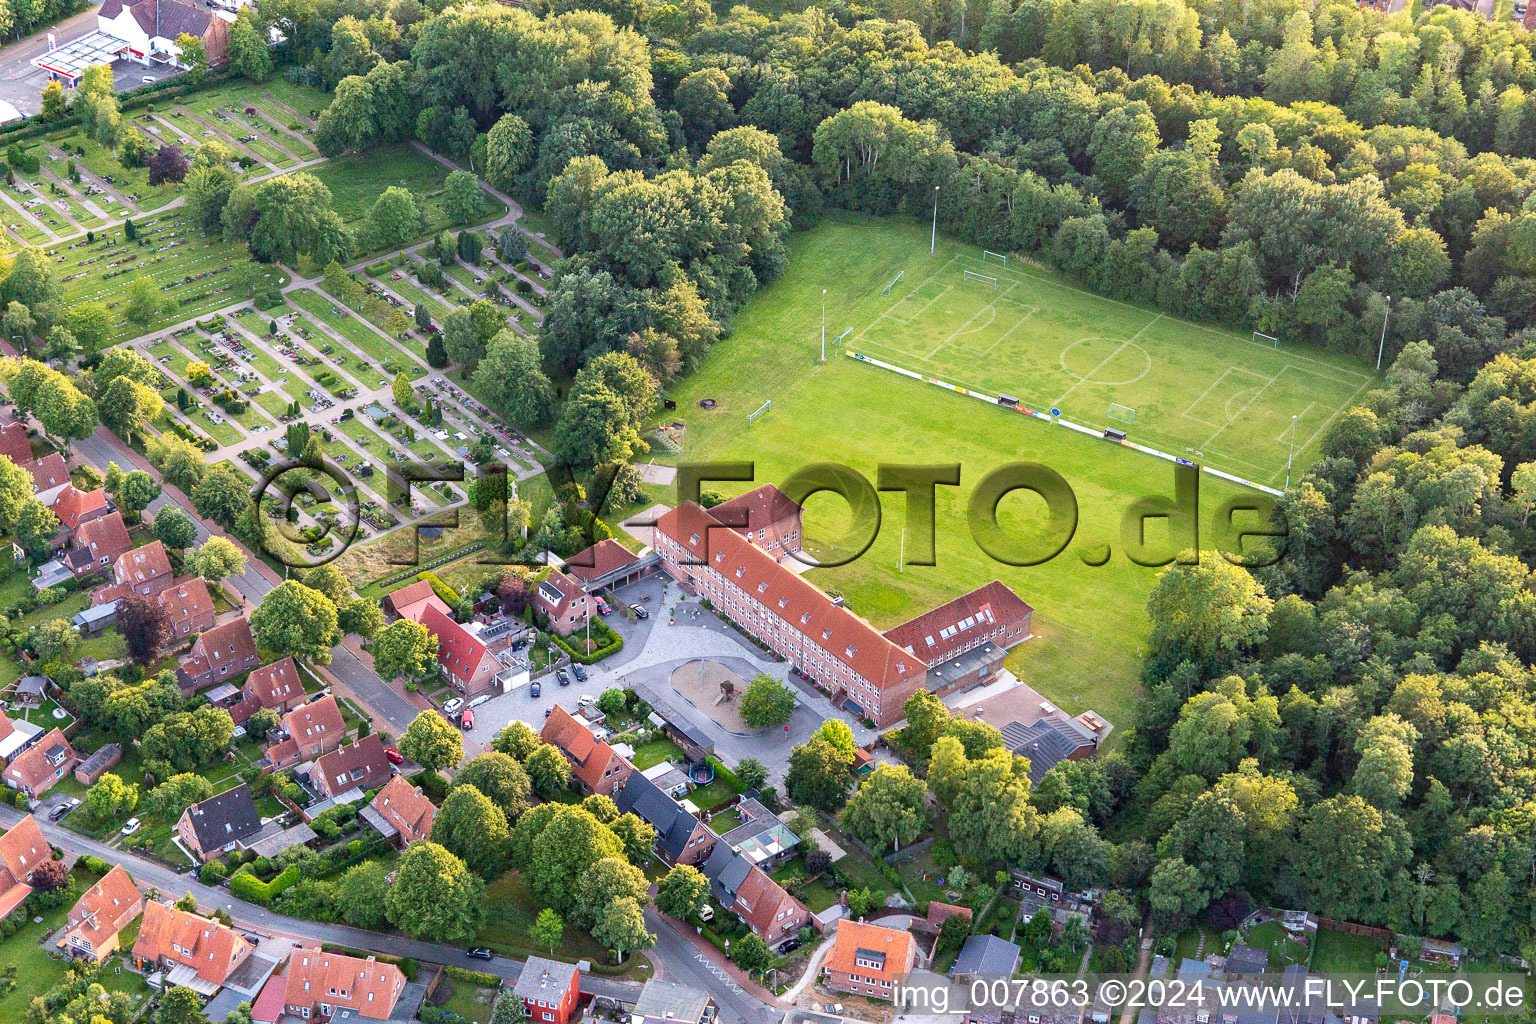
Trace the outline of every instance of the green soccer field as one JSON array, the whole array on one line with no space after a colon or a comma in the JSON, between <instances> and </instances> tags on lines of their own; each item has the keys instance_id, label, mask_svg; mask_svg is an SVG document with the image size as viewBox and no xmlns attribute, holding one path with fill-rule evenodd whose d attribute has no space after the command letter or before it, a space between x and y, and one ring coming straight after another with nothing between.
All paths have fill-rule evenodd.
<instances>
[{"instance_id":1,"label":"green soccer field","mask_svg":"<svg viewBox=\"0 0 1536 1024\"><path fill-rule=\"evenodd\" d=\"M1122 428L1134 441L1271 486L1283 485L1293 442L1297 465L1314 460L1322 432L1374 379L1357 361L1314 349L1273 343L1219 327L1196 324L1081 291L1047 271L1013 259L1006 265L966 246L944 244L933 257L921 243L915 252L892 251L882 265L840 275L828 293L829 315L847 310L834 333L853 327L844 348L973 390L1016 397L1024 407L1045 411L1057 407L1065 419L1097 429Z\"/></svg>"}]
</instances>

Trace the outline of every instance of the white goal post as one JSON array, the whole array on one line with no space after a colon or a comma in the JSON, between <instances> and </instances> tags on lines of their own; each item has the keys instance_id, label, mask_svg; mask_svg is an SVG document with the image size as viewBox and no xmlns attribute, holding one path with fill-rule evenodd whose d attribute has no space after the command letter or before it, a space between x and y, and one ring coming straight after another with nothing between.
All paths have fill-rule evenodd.
<instances>
[{"instance_id":1,"label":"white goal post","mask_svg":"<svg viewBox=\"0 0 1536 1024\"><path fill-rule=\"evenodd\" d=\"M967 269L963 271L963 276L965 280L969 280L991 285L994 289L998 287L998 278L973 271Z\"/></svg>"},{"instance_id":2,"label":"white goal post","mask_svg":"<svg viewBox=\"0 0 1536 1024\"><path fill-rule=\"evenodd\" d=\"M1278 338L1255 330L1251 339L1256 343L1268 343L1274 348L1278 349Z\"/></svg>"},{"instance_id":3,"label":"white goal post","mask_svg":"<svg viewBox=\"0 0 1536 1024\"><path fill-rule=\"evenodd\" d=\"M1109 419L1127 423L1131 423L1135 421L1136 415L1136 408L1114 403L1110 403L1107 414Z\"/></svg>"},{"instance_id":4,"label":"white goal post","mask_svg":"<svg viewBox=\"0 0 1536 1024\"><path fill-rule=\"evenodd\" d=\"M890 294L894 286L899 283L904 279L904 270L900 270L897 274L882 290L880 294L883 296Z\"/></svg>"},{"instance_id":5,"label":"white goal post","mask_svg":"<svg viewBox=\"0 0 1536 1024\"><path fill-rule=\"evenodd\" d=\"M751 427L756 419L771 409L771 399L765 401L762 406L748 416L748 426Z\"/></svg>"},{"instance_id":6,"label":"white goal post","mask_svg":"<svg viewBox=\"0 0 1536 1024\"><path fill-rule=\"evenodd\" d=\"M983 250L983 261L990 260L999 262L1006 266L1008 262L1008 255L995 252L988 250Z\"/></svg>"}]
</instances>

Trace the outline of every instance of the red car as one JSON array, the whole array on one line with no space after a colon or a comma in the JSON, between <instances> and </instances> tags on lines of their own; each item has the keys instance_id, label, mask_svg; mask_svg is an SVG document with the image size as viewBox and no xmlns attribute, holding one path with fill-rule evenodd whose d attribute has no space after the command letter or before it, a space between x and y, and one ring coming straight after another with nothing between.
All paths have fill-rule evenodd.
<instances>
[{"instance_id":1,"label":"red car","mask_svg":"<svg viewBox=\"0 0 1536 1024\"><path fill-rule=\"evenodd\" d=\"M395 748L385 748L384 753L386 757L392 764L399 765L404 763L405 758Z\"/></svg>"}]
</instances>

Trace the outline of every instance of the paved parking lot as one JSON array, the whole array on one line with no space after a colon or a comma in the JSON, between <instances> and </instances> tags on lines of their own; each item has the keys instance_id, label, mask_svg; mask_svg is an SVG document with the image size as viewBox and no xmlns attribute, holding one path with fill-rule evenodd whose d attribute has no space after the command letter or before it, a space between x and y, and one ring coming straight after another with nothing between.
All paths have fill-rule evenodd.
<instances>
[{"instance_id":1,"label":"paved parking lot","mask_svg":"<svg viewBox=\"0 0 1536 1024\"><path fill-rule=\"evenodd\" d=\"M48 82L48 74L30 63L33 59L48 51L48 33L52 33L60 46L97 29L97 5L86 10L49 28L0 50L0 98L12 104L24 115L30 116L39 113L41 92ZM145 77L158 81L181 72L177 69L157 65L148 67L124 60L114 65L115 85L120 94L143 85Z\"/></svg>"}]
</instances>

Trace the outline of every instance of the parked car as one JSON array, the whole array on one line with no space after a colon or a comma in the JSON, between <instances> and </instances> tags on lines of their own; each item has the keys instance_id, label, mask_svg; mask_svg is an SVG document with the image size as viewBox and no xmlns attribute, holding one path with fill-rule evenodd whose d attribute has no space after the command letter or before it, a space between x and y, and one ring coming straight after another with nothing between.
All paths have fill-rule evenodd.
<instances>
[{"instance_id":1,"label":"parked car","mask_svg":"<svg viewBox=\"0 0 1536 1024\"><path fill-rule=\"evenodd\" d=\"M587 681L588 675L586 670L581 664L574 664L572 668L573 674L578 681Z\"/></svg>"},{"instance_id":2,"label":"parked car","mask_svg":"<svg viewBox=\"0 0 1536 1024\"><path fill-rule=\"evenodd\" d=\"M485 947L475 947L466 951L466 955L471 958L488 961L493 959L494 955L492 949Z\"/></svg>"},{"instance_id":3,"label":"parked car","mask_svg":"<svg viewBox=\"0 0 1536 1024\"><path fill-rule=\"evenodd\" d=\"M136 816L127 821L120 831L123 836L130 836L137 832L143 823Z\"/></svg>"},{"instance_id":4,"label":"parked car","mask_svg":"<svg viewBox=\"0 0 1536 1024\"><path fill-rule=\"evenodd\" d=\"M386 747L384 753L387 759L391 763L396 765L403 764L405 760L404 756L399 753L397 749L390 747Z\"/></svg>"},{"instance_id":5,"label":"parked car","mask_svg":"<svg viewBox=\"0 0 1536 1024\"><path fill-rule=\"evenodd\" d=\"M461 716L460 725L463 730L471 730L474 726L474 709L465 709Z\"/></svg>"},{"instance_id":6,"label":"parked car","mask_svg":"<svg viewBox=\"0 0 1536 1024\"><path fill-rule=\"evenodd\" d=\"M648 613L646 609L638 604L630 604L630 609L638 619L644 620L648 618Z\"/></svg>"},{"instance_id":7,"label":"parked car","mask_svg":"<svg viewBox=\"0 0 1536 1024\"><path fill-rule=\"evenodd\" d=\"M63 817L79 805L80 801L72 797L68 797L50 811L48 816L50 821L57 822Z\"/></svg>"},{"instance_id":8,"label":"parked car","mask_svg":"<svg viewBox=\"0 0 1536 1024\"><path fill-rule=\"evenodd\" d=\"M779 948L780 955L785 955L800 948L804 944L797 938L791 938L783 943Z\"/></svg>"},{"instance_id":9,"label":"parked car","mask_svg":"<svg viewBox=\"0 0 1536 1024\"><path fill-rule=\"evenodd\" d=\"M604 615L610 614L611 609L603 597L599 595L595 599L599 614Z\"/></svg>"},{"instance_id":10,"label":"parked car","mask_svg":"<svg viewBox=\"0 0 1536 1024\"><path fill-rule=\"evenodd\" d=\"M584 694L579 697L578 704L578 709L583 709L595 703L595 698L588 694Z\"/></svg>"},{"instance_id":11,"label":"parked car","mask_svg":"<svg viewBox=\"0 0 1536 1024\"><path fill-rule=\"evenodd\" d=\"M530 686L530 695L533 697L537 697L541 696L541 684L537 681L533 681Z\"/></svg>"},{"instance_id":12,"label":"parked car","mask_svg":"<svg viewBox=\"0 0 1536 1024\"><path fill-rule=\"evenodd\" d=\"M559 685L564 686L570 685L570 680L569 676L563 668L561 669L557 669L557 678Z\"/></svg>"},{"instance_id":13,"label":"parked car","mask_svg":"<svg viewBox=\"0 0 1536 1024\"><path fill-rule=\"evenodd\" d=\"M443 712L451 714L463 706L464 702L462 698L454 697L445 702L443 706Z\"/></svg>"}]
</instances>

